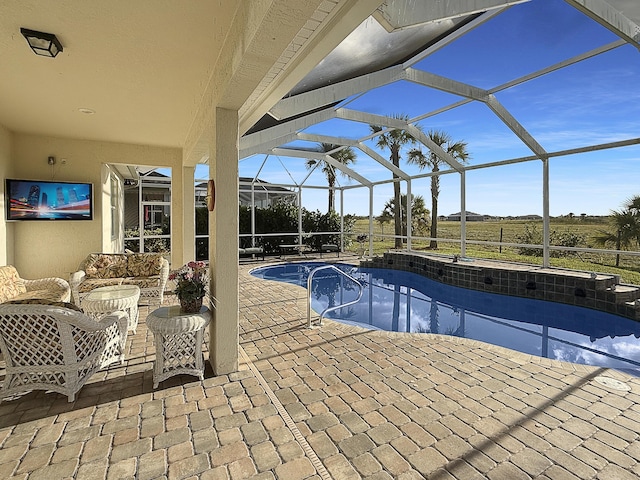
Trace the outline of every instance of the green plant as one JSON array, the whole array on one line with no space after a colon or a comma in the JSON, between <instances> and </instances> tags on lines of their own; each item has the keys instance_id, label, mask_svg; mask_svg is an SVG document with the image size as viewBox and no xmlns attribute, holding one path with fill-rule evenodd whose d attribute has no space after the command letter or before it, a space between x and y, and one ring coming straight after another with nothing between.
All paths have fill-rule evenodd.
<instances>
[{"instance_id":1,"label":"green plant","mask_svg":"<svg viewBox=\"0 0 640 480\"><path fill-rule=\"evenodd\" d=\"M144 252L152 252L165 253L170 251L170 240L167 238L147 238L149 237L159 235L166 235L162 228L158 228L154 229L144 229ZM136 252L140 251L140 244L139 242L140 232L138 228L131 228L125 230L124 234L125 240L124 244L126 249Z\"/></svg>"},{"instance_id":2,"label":"green plant","mask_svg":"<svg viewBox=\"0 0 640 480\"><path fill-rule=\"evenodd\" d=\"M293 239L298 231L298 207L286 201L280 201L267 208L255 208L255 233L262 236L262 245L266 254L279 252L279 244L297 243L297 238ZM323 214L319 211L309 211L302 208L302 230L306 233L304 243L316 249L320 248L321 244L331 243L340 244L340 217L335 211ZM239 206L239 230L241 234L251 234L251 209L247 206ZM351 232L355 223L355 217L351 215L345 215L343 220L346 245L350 244L346 234ZM291 235L268 236L267 234L276 232L291 233ZM328 234L314 235L313 232L337 232Z\"/></svg>"},{"instance_id":3,"label":"green plant","mask_svg":"<svg viewBox=\"0 0 640 480\"><path fill-rule=\"evenodd\" d=\"M336 167L326 161L326 159L320 158L318 159L310 159L306 160L305 165L307 169L313 169L318 165L327 178L328 187L328 212L334 212L335 197ZM328 155L335 161L345 166L356 162L357 157L354 150L348 146L346 147L339 145L328 143L320 143L318 152L320 157Z\"/></svg>"},{"instance_id":4,"label":"green plant","mask_svg":"<svg viewBox=\"0 0 640 480\"><path fill-rule=\"evenodd\" d=\"M174 292L180 300L187 301L191 301L202 298L206 295L208 279L206 264L200 261L198 262L192 261L173 272L169 276L169 280L175 281L176 285Z\"/></svg>"},{"instance_id":5,"label":"green plant","mask_svg":"<svg viewBox=\"0 0 640 480\"><path fill-rule=\"evenodd\" d=\"M430 211L426 208L423 196L411 194L412 235L422 235L427 231L429 215ZM402 235L407 236L407 194L401 194L401 215ZM391 218L395 209L395 198L392 198L387 201L381 214L378 218Z\"/></svg>"},{"instance_id":6,"label":"green plant","mask_svg":"<svg viewBox=\"0 0 640 480\"><path fill-rule=\"evenodd\" d=\"M611 230L600 230L594 238L594 240L598 246L613 246L617 250L625 249L629 250L640 245L640 196L636 196L626 201L621 211L611 211L610 224ZM619 253L616 257L616 266L619 266L620 256Z\"/></svg>"},{"instance_id":7,"label":"green plant","mask_svg":"<svg viewBox=\"0 0 640 480\"><path fill-rule=\"evenodd\" d=\"M377 125L369 125L371 132L377 135L376 146L381 149L389 149L390 153L389 161L396 167L400 168L401 151L404 146L408 144L415 144L417 141L409 131L401 128L387 130L385 127ZM400 181L393 181L394 197L394 208L393 213L395 233L395 248L402 248L403 244L402 238L400 187ZM392 118L406 122L409 120L409 116L405 114L396 114ZM420 131L421 127L417 124L412 125ZM393 173L393 178L398 179L397 173Z\"/></svg>"},{"instance_id":8,"label":"green plant","mask_svg":"<svg viewBox=\"0 0 640 480\"><path fill-rule=\"evenodd\" d=\"M554 230L549 233L549 241L551 245L565 247L576 247L585 246L586 236L569 230L562 232L558 232ZM533 245L542 245L543 241L543 236L541 231L534 224L524 225L524 232L516 236L518 243ZM543 255L543 251L542 247L534 247L524 246L518 248L518 252L522 255L539 257ZM576 252L570 251L552 250L549 255L556 258L560 257L575 256Z\"/></svg>"},{"instance_id":9,"label":"green plant","mask_svg":"<svg viewBox=\"0 0 640 480\"><path fill-rule=\"evenodd\" d=\"M463 141L458 141L454 142L449 134L441 131L433 130L429 130L428 135L432 142L440 147L455 160L462 163L467 163L470 156L467 150L467 143ZM441 165L448 162L432 150L427 154L423 153L421 149L415 148L409 151L408 158L408 162L418 165L421 170L430 168L433 173L439 172ZM438 199L440 192L440 178L438 174L431 177L431 204L432 218L430 235L432 239L430 241L430 248L434 249L437 248L437 232L438 210Z\"/></svg>"}]
</instances>

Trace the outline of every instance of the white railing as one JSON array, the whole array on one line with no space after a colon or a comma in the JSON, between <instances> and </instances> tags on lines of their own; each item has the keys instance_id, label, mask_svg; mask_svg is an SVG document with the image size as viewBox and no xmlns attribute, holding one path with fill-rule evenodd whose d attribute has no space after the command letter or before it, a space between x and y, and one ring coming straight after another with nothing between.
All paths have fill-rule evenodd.
<instances>
[{"instance_id":1,"label":"white railing","mask_svg":"<svg viewBox=\"0 0 640 480\"><path fill-rule=\"evenodd\" d=\"M327 313L359 302L362 297L364 288L360 281L343 271L333 265L325 265L316 268L310 272L307 281L307 288L308 292L307 301L307 327L312 329L311 312L312 281L315 274L319 271L327 269L331 269L344 276L356 284L359 288L359 292L356 299L346 303L331 307L332 306L327 307L319 316L318 322L318 326L322 326L322 320Z\"/></svg>"}]
</instances>

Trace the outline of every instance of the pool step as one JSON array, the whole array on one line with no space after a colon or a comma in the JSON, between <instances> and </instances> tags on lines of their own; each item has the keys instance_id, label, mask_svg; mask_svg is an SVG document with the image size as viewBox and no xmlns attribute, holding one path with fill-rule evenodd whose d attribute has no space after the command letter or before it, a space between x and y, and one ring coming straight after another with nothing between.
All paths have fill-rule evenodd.
<instances>
[{"instance_id":1,"label":"pool step","mask_svg":"<svg viewBox=\"0 0 640 480\"><path fill-rule=\"evenodd\" d=\"M622 284L616 284L608 288L606 291L614 297L616 303L622 303L633 302L640 298L640 289L634 285Z\"/></svg>"}]
</instances>

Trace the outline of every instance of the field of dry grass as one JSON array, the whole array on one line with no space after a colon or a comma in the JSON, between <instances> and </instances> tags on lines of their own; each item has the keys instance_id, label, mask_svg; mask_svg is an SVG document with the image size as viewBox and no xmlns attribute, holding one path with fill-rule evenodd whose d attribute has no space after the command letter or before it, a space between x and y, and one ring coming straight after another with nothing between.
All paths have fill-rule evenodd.
<instances>
[{"instance_id":1,"label":"field of dry grass","mask_svg":"<svg viewBox=\"0 0 640 480\"><path fill-rule=\"evenodd\" d=\"M571 255L550 259L552 266L575 269L619 274L626 283L640 285L640 256L620 255L620 267L615 267L616 256L612 254L598 253L575 253ZM535 222L520 220L495 220L497 221L466 222L466 241L500 242L504 244L513 243L523 243L519 240L525 233L525 227L534 225L541 233L542 221ZM568 220L550 220L550 230L560 234L569 233L584 236L584 241L579 247L598 248L593 239L599 231L607 229L606 217L599 220L584 221L580 219ZM542 257L521 255L518 248L494 245L479 245L466 243L466 253L467 257L494 259L532 264L542 264ZM460 222L438 221L438 249L433 253L455 254L460 252ZM374 222L374 253L380 254L393 247L393 240L381 236L393 234L393 224L384 224L384 230L378 222ZM368 233L369 227L367 219L358 219L355 226L353 240L357 234ZM413 239L412 248L416 250L428 250L429 241ZM348 250L355 252L359 251L360 245L354 241Z\"/></svg>"}]
</instances>

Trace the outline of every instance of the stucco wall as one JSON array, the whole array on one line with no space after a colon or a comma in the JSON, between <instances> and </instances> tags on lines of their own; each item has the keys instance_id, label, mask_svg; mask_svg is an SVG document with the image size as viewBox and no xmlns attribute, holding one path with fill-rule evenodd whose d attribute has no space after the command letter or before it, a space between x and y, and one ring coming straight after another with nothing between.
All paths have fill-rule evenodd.
<instances>
[{"instance_id":1,"label":"stucco wall","mask_svg":"<svg viewBox=\"0 0 640 480\"><path fill-rule=\"evenodd\" d=\"M91 182L94 186L94 219L89 221L27 222L16 222L11 225L14 231L14 263L23 278L37 278L51 276L66 278L76 269L83 258L90 252L108 251L111 241L110 218L107 218L110 206L105 204L105 197L108 201L109 185L106 164L113 163L169 167L181 178L181 167L182 153L180 149L154 147L18 134L13 134L10 175L16 178L44 180ZM173 227L182 223L181 198L182 194L181 179L174 179L172 214ZM55 156L57 161L53 168L47 164L47 156ZM182 241L178 239L172 243L172 248L182 249Z\"/></svg>"},{"instance_id":2,"label":"stucco wall","mask_svg":"<svg viewBox=\"0 0 640 480\"><path fill-rule=\"evenodd\" d=\"M5 185L4 178L11 175L11 133L0 124L0 179L3 179L0 183L0 265L13 264L13 224L5 222L5 207L4 203L5 201L4 193Z\"/></svg>"}]
</instances>

